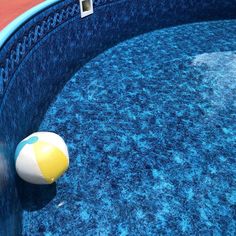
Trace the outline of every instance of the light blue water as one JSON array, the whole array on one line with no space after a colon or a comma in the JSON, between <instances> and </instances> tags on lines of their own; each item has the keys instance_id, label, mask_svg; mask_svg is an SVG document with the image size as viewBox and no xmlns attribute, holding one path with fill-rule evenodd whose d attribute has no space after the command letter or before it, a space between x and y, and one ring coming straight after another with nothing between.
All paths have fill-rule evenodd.
<instances>
[{"instance_id":1,"label":"light blue water","mask_svg":"<svg viewBox=\"0 0 236 236\"><path fill-rule=\"evenodd\" d=\"M39 130L53 131L63 136L69 146L71 162L70 169L57 183L57 193L52 194L52 199L46 206L37 208L38 201L32 201L31 209L28 201L28 208L24 213L24 235L184 235L236 235L236 158L236 21L221 21L188 25L155 31L124 42L98 56L83 67L66 85L48 111ZM51 193L42 189L35 198Z\"/></svg>"}]
</instances>

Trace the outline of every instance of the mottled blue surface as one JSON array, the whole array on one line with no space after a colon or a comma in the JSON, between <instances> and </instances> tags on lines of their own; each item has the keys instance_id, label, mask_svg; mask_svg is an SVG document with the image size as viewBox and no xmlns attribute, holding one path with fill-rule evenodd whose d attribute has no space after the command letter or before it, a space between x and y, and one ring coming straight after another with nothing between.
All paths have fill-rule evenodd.
<instances>
[{"instance_id":1,"label":"mottled blue surface","mask_svg":"<svg viewBox=\"0 0 236 236\"><path fill-rule=\"evenodd\" d=\"M52 100L64 85L78 69L95 56L125 39L156 29L185 23L214 20L236 18L236 0L127 0L94 0L94 15L81 19L77 0L64 0L37 14L18 29L0 50L0 235L21 235L22 221L22 208L32 211L41 208L51 200L56 194L56 186L54 185L50 188L25 184L17 178L14 165L14 155L17 144L24 138L37 130L44 114ZM25 200L21 203L20 198ZM209 40L213 39L209 35Z\"/></svg>"},{"instance_id":2,"label":"mottled blue surface","mask_svg":"<svg viewBox=\"0 0 236 236\"><path fill-rule=\"evenodd\" d=\"M236 21L220 21L216 22L187 25L155 31L124 42L100 55L82 67L66 85L49 109L41 125L40 130L54 131L64 137L69 146L71 160L70 169L57 183L57 193L48 204L35 210L40 203L28 198L25 202L28 208L23 215L23 235L30 235L203 235L235 235L236 223L236 122ZM42 190L41 195L48 193ZM40 199L40 192L36 196Z\"/></svg>"}]
</instances>

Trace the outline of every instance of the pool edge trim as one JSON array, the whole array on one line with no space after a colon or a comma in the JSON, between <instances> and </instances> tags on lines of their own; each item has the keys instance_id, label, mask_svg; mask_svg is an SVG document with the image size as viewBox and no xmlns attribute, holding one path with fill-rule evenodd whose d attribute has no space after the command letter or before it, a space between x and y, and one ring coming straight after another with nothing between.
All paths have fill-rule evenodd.
<instances>
[{"instance_id":1,"label":"pool edge trim","mask_svg":"<svg viewBox=\"0 0 236 236\"><path fill-rule=\"evenodd\" d=\"M24 13L19 16L9 24L5 27L4 27L2 31L0 31L0 50L11 36L13 35L15 31L24 24L31 18L43 10L53 5L58 2L60 2L60 0L48 0L46 1L41 3L33 7Z\"/></svg>"}]
</instances>

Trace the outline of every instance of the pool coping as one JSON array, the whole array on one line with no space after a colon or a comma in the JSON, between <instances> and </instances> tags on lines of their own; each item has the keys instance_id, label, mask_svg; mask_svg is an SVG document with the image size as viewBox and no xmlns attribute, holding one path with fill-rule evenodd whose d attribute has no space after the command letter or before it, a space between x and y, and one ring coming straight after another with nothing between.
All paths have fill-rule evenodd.
<instances>
[{"instance_id":1,"label":"pool coping","mask_svg":"<svg viewBox=\"0 0 236 236\"><path fill-rule=\"evenodd\" d=\"M14 33L16 30L24 24L35 15L47 8L61 1L62 0L46 0L46 1L39 4L35 6L19 16L9 24L0 31L0 50L8 40Z\"/></svg>"}]
</instances>

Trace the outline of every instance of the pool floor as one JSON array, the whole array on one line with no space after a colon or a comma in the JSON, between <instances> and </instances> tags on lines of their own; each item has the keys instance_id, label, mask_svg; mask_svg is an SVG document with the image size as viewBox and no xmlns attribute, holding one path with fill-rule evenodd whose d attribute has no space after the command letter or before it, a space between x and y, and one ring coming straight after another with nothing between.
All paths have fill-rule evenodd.
<instances>
[{"instance_id":1,"label":"pool floor","mask_svg":"<svg viewBox=\"0 0 236 236\"><path fill-rule=\"evenodd\" d=\"M68 143L71 161L69 171L52 188L57 189L50 202L43 207L25 209L23 216L23 235L136 235L236 235L236 53L236 20L190 24L151 32L126 41L106 51L89 62L68 82L49 109L41 125L40 130L52 131L61 135Z\"/></svg>"}]
</instances>

